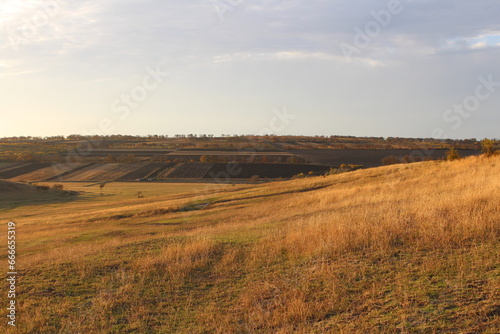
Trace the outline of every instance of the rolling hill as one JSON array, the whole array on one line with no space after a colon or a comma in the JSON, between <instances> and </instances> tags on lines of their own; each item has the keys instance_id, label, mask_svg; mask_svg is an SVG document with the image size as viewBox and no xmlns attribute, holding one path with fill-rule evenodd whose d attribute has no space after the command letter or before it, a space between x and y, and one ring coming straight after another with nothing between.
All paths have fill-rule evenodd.
<instances>
[{"instance_id":1,"label":"rolling hill","mask_svg":"<svg viewBox=\"0 0 500 334\"><path fill-rule=\"evenodd\" d=\"M22 207L0 212L2 219L12 219L17 223L22 249L18 260L21 265L18 301L22 305L18 333L445 333L499 333L500 326L500 157L478 156L451 162L426 162L388 166L323 177L315 177L261 185L198 189L191 194L149 194L145 198L127 197L111 194L87 196L78 201L34 206L28 216Z\"/></svg>"},{"instance_id":2,"label":"rolling hill","mask_svg":"<svg viewBox=\"0 0 500 334\"><path fill-rule=\"evenodd\" d=\"M7 207L26 205L41 204L45 203L63 201L63 202L74 199L77 193L73 191L67 191L60 189L52 189L49 187L42 185L33 185L3 180L0 179L0 209Z\"/></svg>"}]
</instances>

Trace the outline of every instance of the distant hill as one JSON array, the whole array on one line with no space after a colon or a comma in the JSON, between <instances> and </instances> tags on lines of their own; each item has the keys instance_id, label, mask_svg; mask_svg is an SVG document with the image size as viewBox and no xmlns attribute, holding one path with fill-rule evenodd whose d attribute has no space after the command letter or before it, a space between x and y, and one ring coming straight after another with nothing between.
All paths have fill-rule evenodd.
<instances>
[{"instance_id":1,"label":"distant hill","mask_svg":"<svg viewBox=\"0 0 500 334\"><path fill-rule=\"evenodd\" d=\"M59 200L63 199L65 200L73 196L77 195L77 192L57 189L53 189L43 185L34 185L15 182L10 181L0 180L0 200L1 202L0 207L15 205L21 205L24 203Z\"/></svg>"},{"instance_id":2,"label":"distant hill","mask_svg":"<svg viewBox=\"0 0 500 334\"><path fill-rule=\"evenodd\" d=\"M14 182L2 180L0 180L0 195L6 194L7 195L25 193L23 194L37 192L39 191L36 186L25 184Z\"/></svg>"}]
</instances>

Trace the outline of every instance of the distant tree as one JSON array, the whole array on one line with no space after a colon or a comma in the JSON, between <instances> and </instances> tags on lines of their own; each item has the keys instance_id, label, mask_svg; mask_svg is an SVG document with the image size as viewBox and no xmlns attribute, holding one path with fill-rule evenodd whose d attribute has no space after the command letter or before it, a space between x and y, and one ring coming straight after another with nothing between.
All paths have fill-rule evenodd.
<instances>
[{"instance_id":1,"label":"distant tree","mask_svg":"<svg viewBox=\"0 0 500 334\"><path fill-rule=\"evenodd\" d=\"M260 178L258 175L254 175L249 179L248 183L251 184L257 184Z\"/></svg>"},{"instance_id":2,"label":"distant tree","mask_svg":"<svg viewBox=\"0 0 500 334\"><path fill-rule=\"evenodd\" d=\"M299 174L293 176L292 179L297 179L304 178L307 176L303 173L299 173Z\"/></svg>"},{"instance_id":3,"label":"distant tree","mask_svg":"<svg viewBox=\"0 0 500 334\"><path fill-rule=\"evenodd\" d=\"M134 154L128 154L126 157L126 162L132 163L136 161L136 158Z\"/></svg>"},{"instance_id":4,"label":"distant tree","mask_svg":"<svg viewBox=\"0 0 500 334\"><path fill-rule=\"evenodd\" d=\"M458 151L455 147L451 147L448 152L446 157L448 161L451 161L461 159L461 157Z\"/></svg>"},{"instance_id":5,"label":"distant tree","mask_svg":"<svg viewBox=\"0 0 500 334\"><path fill-rule=\"evenodd\" d=\"M121 154L116 157L116 161L114 162L118 162L122 163L127 162L128 157L126 156L128 155Z\"/></svg>"},{"instance_id":6,"label":"distant tree","mask_svg":"<svg viewBox=\"0 0 500 334\"><path fill-rule=\"evenodd\" d=\"M487 156L492 156L495 152L494 142L492 140L488 139L485 139L481 141L481 148L483 153Z\"/></svg>"},{"instance_id":7,"label":"distant tree","mask_svg":"<svg viewBox=\"0 0 500 334\"><path fill-rule=\"evenodd\" d=\"M411 156L410 155L406 155L402 157L401 162L405 163L409 163L413 162L413 160Z\"/></svg>"},{"instance_id":8,"label":"distant tree","mask_svg":"<svg viewBox=\"0 0 500 334\"><path fill-rule=\"evenodd\" d=\"M384 157L381 161L383 165L389 165L396 164L400 163L400 159L394 156L386 156L388 157Z\"/></svg>"},{"instance_id":9,"label":"distant tree","mask_svg":"<svg viewBox=\"0 0 500 334\"><path fill-rule=\"evenodd\" d=\"M17 156L16 160L19 161L32 161L34 160L34 156L32 154L28 153L22 153L18 155Z\"/></svg>"},{"instance_id":10,"label":"distant tree","mask_svg":"<svg viewBox=\"0 0 500 334\"><path fill-rule=\"evenodd\" d=\"M164 162L165 158L165 157L166 156L157 154L155 155L151 158L151 161L156 162Z\"/></svg>"},{"instance_id":11,"label":"distant tree","mask_svg":"<svg viewBox=\"0 0 500 334\"><path fill-rule=\"evenodd\" d=\"M106 158L106 162L111 163L112 163L116 162L116 158L115 156L110 154L110 156L109 154Z\"/></svg>"},{"instance_id":12,"label":"distant tree","mask_svg":"<svg viewBox=\"0 0 500 334\"><path fill-rule=\"evenodd\" d=\"M44 192L50 189L48 186L44 185L38 185L36 186L37 190L41 191L45 191Z\"/></svg>"},{"instance_id":13,"label":"distant tree","mask_svg":"<svg viewBox=\"0 0 500 334\"><path fill-rule=\"evenodd\" d=\"M329 171L324 174L324 176L334 175L339 174L341 173L341 169L340 168L336 168L330 167Z\"/></svg>"}]
</instances>

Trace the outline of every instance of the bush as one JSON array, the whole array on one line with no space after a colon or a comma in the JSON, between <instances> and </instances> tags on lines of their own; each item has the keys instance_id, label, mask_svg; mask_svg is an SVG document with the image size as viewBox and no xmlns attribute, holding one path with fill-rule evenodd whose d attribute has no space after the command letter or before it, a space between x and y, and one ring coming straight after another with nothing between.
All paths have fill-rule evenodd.
<instances>
[{"instance_id":1,"label":"bush","mask_svg":"<svg viewBox=\"0 0 500 334\"><path fill-rule=\"evenodd\" d=\"M459 155L457 148L451 147L447 154L447 160L450 161L461 159L460 153Z\"/></svg>"},{"instance_id":2,"label":"bush","mask_svg":"<svg viewBox=\"0 0 500 334\"><path fill-rule=\"evenodd\" d=\"M495 154L495 150L494 143L492 140L488 139L485 139L481 141L481 148L483 153L487 156L491 156Z\"/></svg>"},{"instance_id":3,"label":"bush","mask_svg":"<svg viewBox=\"0 0 500 334\"><path fill-rule=\"evenodd\" d=\"M51 187L54 189L63 190L64 188L65 187L61 184L55 184Z\"/></svg>"},{"instance_id":4,"label":"bush","mask_svg":"<svg viewBox=\"0 0 500 334\"><path fill-rule=\"evenodd\" d=\"M354 171L359 169L363 169L364 167L364 165L358 165L350 164L346 167L348 167L349 171Z\"/></svg>"},{"instance_id":5,"label":"bush","mask_svg":"<svg viewBox=\"0 0 500 334\"><path fill-rule=\"evenodd\" d=\"M258 175L254 175L249 179L248 183L251 184L257 184L260 178Z\"/></svg>"},{"instance_id":6,"label":"bush","mask_svg":"<svg viewBox=\"0 0 500 334\"><path fill-rule=\"evenodd\" d=\"M331 167L328 172L327 172L324 174L325 176L338 174L342 173L341 168L335 168Z\"/></svg>"},{"instance_id":7,"label":"bush","mask_svg":"<svg viewBox=\"0 0 500 334\"><path fill-rule=\"evenodd\" d=\"M411 157L410 155L406 155L401 158L401 162L407 164L407 163L411 163L412 161Z\"/></svg>"},{"instance_id":8,"label":"bush","mask_svg":"<svg viewBox=\"0 0 500 334\"><path fill-rule=\"evenodd\" d=\"M397 164L401 162L398 157L392 156L386 156L388 157L384 157L381 161L383 165L388 165Z\"/></svg>"},{"instance_id":9,"label":"bush","mask_svg":"<svg viewBox=\"0 0 500 334\"><path fill-rule=\"evenodd\" d=\"M324 174L324 176L333 175L349 172L364 168L363 167L363 165L343 164L338 168L335 168L331 167L329 171Z\"/></svg>"}]
</instances>

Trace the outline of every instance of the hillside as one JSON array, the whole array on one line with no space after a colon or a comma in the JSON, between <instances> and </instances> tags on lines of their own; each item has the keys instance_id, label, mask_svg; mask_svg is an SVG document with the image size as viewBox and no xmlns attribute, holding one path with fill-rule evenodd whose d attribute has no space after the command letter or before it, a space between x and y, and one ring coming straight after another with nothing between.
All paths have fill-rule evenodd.
<instances>
[{"instance_id":1,"label":"hillside","mask_svg":"<svg viewBox=\"0 0 500 334\"><path fill-rule=\"evenodd\" d=\"M191 134L172 137L164 136L83 136L75 135L40 138L36 137L22 137L0 138L0 178L15 181L76 181L75 176L82 181L97 177L101 181L127 181L131 173L138 178L149 178L148 174L153 173L159 163L168 168L176 168L181 164L206 163L225 164L229 162L256 165L260 178L273 178L277 171L280 178L288 178L287 174L276 170L287 164L298 165L291 168L301 168L304 163L326 167L338 167L342 165L362 165L367 168L386 165L388 161L410 162L442 159L451 147L458 149L462 157L481 154L481 143L475 139L451 139L333 136L314 136L236 135L216 137L212 136ZM180 168L179 172L190 174L188 169ZM264 169L258 164L272 164ZM212 169L208 174L221 172ZM188 177L198 178L196 173ZM233 175L234 179L245 176ZM163 178L167 173L158 173ZM299 172L308 173L308 169ZM250 166L244 169L254 169Z\"/></svg>"},{"instance_id":2,"label":"hillside","mask_svg":"<svg viewBox=\"0 0 500 334\"><path fill-rule=\"evenodd\" d=\"M13 182L2 180L0 178L0 195L6 195L18 193L36 192L37 190L35 186Z\"/></svg>"},{"instance_id":3,"label":"hillside","mask_svg":"<svg viewBox=\"0 0 500 334\"><path fill-rule=\"evenodd\" d=\"M77 194L76 192L56 189L52 189L42 185L33 185L3 180L0 179L0 209L7 207L13 207L21 205L28 205L66 201L74 199Z\"/></svg>"},{"instance_id":4,"label":"hillside","mask_svg":"<svg viewBox=\"0 0 500 334\"><path fill-rule=\"evenodd\" d=\"M22 208L0 212L2 218L16 221L21 249L18 260L20 264L19 294L20 312L18 333L355 333L500 333L500 161L500 157L486 158L481 156L450 162L427 162L381 167L325 177L317 177L253 186L237 186L199 190L190 194L149 194L144 198L117 196L88 196L76 202L34 206L29 214Z\"/></svg>"}]
</instances>

